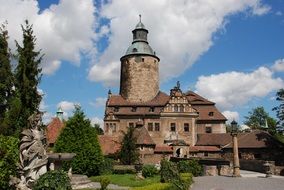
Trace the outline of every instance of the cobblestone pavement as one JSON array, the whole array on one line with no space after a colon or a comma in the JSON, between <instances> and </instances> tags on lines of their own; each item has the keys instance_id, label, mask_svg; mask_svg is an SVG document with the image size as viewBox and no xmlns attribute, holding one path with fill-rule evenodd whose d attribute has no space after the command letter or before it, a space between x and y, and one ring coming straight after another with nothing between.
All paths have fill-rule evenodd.
<instances>
[{"instance_id":1,"label":"cobblestone pavement","mask_svg":"<svg viewBox=\"0 0 284 190\"><path fill-rule=\"evenodd\" d=\"M255 177L241 177L237 178L220 176L201 176L203 177L198 177L194 178L195 183L193 185L191 189L192 190L284 190L284 178L277 178L271 177L273 178Z\"/></svg>"}]
</instances>

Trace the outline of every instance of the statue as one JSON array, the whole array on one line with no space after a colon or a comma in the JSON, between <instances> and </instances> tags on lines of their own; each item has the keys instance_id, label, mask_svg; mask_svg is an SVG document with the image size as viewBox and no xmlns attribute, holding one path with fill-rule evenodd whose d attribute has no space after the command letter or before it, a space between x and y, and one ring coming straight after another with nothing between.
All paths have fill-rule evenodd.
<instances>
[{"instance_id":1,"label":"statue","mask_svg":"<svg viewBox=\"0 0 284 190\"><path fill-rule=\"evenodd\" d=\"M37 179L42 175L47 172L47 167L48 157L46 153L46 141L45 132L42 126L43 126L41 116L42 118L43 113L38 111L32 115L28 118L29 122L28 128L23 130L21 134L20 149L20 161L19 165L20 173L20 179L12 178L12 183L16 184L16 188L20 190L30 190Z\"/></svg>"}]
</instances>

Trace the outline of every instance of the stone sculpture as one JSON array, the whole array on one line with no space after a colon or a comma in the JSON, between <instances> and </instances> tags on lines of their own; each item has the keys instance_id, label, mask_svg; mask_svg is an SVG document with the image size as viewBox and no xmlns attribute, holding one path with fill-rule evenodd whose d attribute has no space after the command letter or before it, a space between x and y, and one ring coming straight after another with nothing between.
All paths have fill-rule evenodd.
<instances>
[{"instance_id":1,"label":"stone sculpture","mask_svg":"<svg viewBox=\"0 0 284 190\"><path fill-rule=\"evenodd\" d=\"M47 172L48 157L46 153L46 141L45 132L43 128L42 119L42 114L44 113L38 111L29 117L29 124L28 128L23 130L21 134L20 149L20 158L19 169L20 179L14 178L12 180L18 190L30 190L35 181L43 174Z\"/></svg>"}]
</instances>

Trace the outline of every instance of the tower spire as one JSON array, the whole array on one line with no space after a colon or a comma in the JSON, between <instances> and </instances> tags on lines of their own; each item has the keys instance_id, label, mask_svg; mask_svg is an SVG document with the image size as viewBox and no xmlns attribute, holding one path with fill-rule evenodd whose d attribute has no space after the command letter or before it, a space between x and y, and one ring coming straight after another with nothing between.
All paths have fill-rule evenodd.
<instances>
[{"instance_id":1,"label":"tower spire","mask_svg":"<svg viewBox=\"0 0 284 190\"><path fill-rule=\"evenodd\" d=\"M139 22L141 22L141 14L139 14Z\"/></svg>"}]
</instances>

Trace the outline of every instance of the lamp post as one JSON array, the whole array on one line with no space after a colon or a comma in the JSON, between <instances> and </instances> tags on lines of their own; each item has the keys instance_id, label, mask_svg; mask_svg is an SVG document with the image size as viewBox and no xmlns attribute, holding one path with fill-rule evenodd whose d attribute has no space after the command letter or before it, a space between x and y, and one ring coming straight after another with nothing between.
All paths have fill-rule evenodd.
<instances>
[{"instance_id":1,"label":"lamp post","mask_svg":"<svg viewBox=\"0 0 284 190\"><path fill-rule=\"evenodd\" d=\"M233 144L233 177L241 177L240 172L239 156L238 153L238 143L237 134L238 130L237 127L238 125L236 121L234 119L231 123L231 133Z\"/></svg>"}]
</instances>

